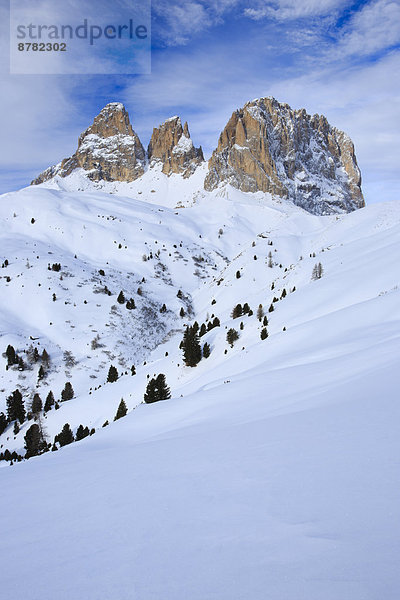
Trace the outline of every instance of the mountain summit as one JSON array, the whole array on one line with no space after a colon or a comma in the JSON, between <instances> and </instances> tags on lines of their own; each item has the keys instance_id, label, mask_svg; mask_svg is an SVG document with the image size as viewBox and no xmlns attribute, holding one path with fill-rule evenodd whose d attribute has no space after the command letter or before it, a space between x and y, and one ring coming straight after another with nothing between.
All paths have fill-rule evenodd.
<instances>
[{"instance_id":1,"label":"mountain summit","mask_svg":"<svg viewBox=\"0 0 400 600\"><path fill-rule=\"evenodd\" d=\"M336 213L351 212L365 205L361 189L361 178L352 141L345 133L331 126L324 116L307 114L304 109L295 110L271 97L253 100L234 112L220 136L218 144L202 174L202 179L193 183L193 194L203 191L211 192L228 184L244 192L264 192L280 199L286 199L313 214L322 215ZM121 103L111 103L106 106L94 120L93 124L79 137L78 149L73 156L44 171L32 184L40 184L57 176L65 178L78 168L83 169L86 181L103 182L135 182L158 166L165 176L177 174L188 180L204 162L202 147L196 148L191 139L187 122L183 126L178 116L171 117L154 130L146 153L130 123L127 111Z\"/></svg>"},{"instance_id":2,"label":"mountain summit","mask_svg":"<svg viewBox=\"0 0 400 600\"><path fill-rule=\"evenodd\" d=\"M32 184L39 184L56 176L66 177L78 168L84 169L88 177L93 181L132 181L143 175L146 162L145 151L138 136L132 128L127 111L122 103L108 103L95 118L92 125L81 134L78 141L78 149L72 157L64 159L61 163L46 170L35 179Z\"/></svg>"},{"instance_id":3,"label":"mountain summit","mask_svg":"<svg viewBox=\"0 0 400 600\"><path fill-rule=\"evenodd\" d=\"M182 126L180 118L177 115L165 121L159 128L154 128L151 140L148 149L148 156L152 164L159 162L162 164L162 172L167 175L174 173L182 174L185 178L190 176L194 171L204 160L202 148L195 148L191 139L187 122Z\"/></svg>"},{"instance_id":4,"label":"mountain summit","mask_svg":"<svg viewBox=\"0 0 400 600\"><path fill-rule=\"evenodd\" d=\"M304 109L296 110L269 97L254 100L234 112L220 136L218 145L209 162L209 171L205 180L205 189L211 191L223 183L229 183L242 191L249 192L263 191L292 201L313 214L325 214L335 212L350 212L365 205L361 189L361 177L355 155L353 143L346 134L330 126L324 116L309 116Z\"/></svg>"}]
</instances>

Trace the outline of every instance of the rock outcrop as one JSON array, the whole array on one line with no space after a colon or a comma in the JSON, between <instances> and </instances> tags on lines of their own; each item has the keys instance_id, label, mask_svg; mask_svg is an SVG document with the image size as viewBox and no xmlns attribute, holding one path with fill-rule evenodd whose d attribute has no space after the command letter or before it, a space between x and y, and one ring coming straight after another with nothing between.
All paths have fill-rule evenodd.
<instances>
[{"instance_id":1,"label":"rock outcrop","mask_svg":"<svg viewBox=\"0 0 400 600\"><path fill-rule=\"evenodd\" d=\"M190 176L201 162L205 161L201 147L195 148L191 139L187 123L186 121L183 128L180 117L176 116L167 120L157 128L154 128L152 136L148 148L148 157L150 161L150 166L162 163L162 172L168 176L174 173L180 174L185 178Z\"/></svg>"},{"instance_id":2,"label":"rock outcrop","mask_svg":"<svg viewBox=\"0 0 400 600\"><path fill-rule=\"evenodd\" d=\"M223 183L228 183L245 192L268 192L276 196L288 199L312 213L321 215L338 212L349 212L365 205L361 189L361 177L355 155L353 143L346 134L330 126L325 117L317 115L309 116L304 109L294 111L286 104L282 104L273 98L261 98L248 103L241 109L234 112L220 136L218 146L209 161L209 169L204 185L206 190L213 190Z\"/></svg>"},{"instance_id":3,"label":"rock outcrop","mask_svg":"<svg viewBox=\"0 0 400 600\"><path fill-rule=\"evenodd\" d=\"M65 177L72 173L75 169L81 168L85 170L88 177L94 181L104 180L109 181L132 181L143 175L146 162L145 150L130 123L128 114L122 103L109 103L94 120L93 124L79 137L77 150L72 157L64 159L61 163L46 170L34 180L31 184L40 184L57 175Z\"/></svg>"}]
</instances>

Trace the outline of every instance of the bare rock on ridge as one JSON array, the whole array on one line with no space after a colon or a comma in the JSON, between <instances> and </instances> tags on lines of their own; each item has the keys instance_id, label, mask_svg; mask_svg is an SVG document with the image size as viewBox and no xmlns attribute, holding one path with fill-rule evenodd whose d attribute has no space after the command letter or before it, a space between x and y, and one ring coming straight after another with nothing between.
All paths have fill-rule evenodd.
<instances>
[{"instance_id":1,"label":"bare rock on ridge","mask_svg":"<svg viewBox=\"0 0 400 600\"><path fill-rule=\"evenodd\" d=\"M223 183L228 183L245 192L263 191L290 200L312 213L321 215L339 212L350 212L365 205L361 189L361 177L355 155L353 143L346 134L331 126L323 115L309 116L304 109L294 110L272 98L261 98L248 103L242 108L234 112L220 136L218 146L209 161L209 169L204 185L206 190L213 190Z\"/></svg>"},{"instance_id":2,"label":"bare rock on ridge","mask_svg":"<svg viewBox=\"0 0 400 600\"><path fill-rule=\"evenodd\" d=\"M187 123L186 121L183 128L180 117L176 116L167 120L157 128L154 128L150 143L148 149L148 157L150 161L150 166L161 163L162 165L162 172L168 176L174 173L181 174L185 178L190 176L194 171L204 160L203 153L201 148L195 148L191 139Z\"/></svg>"}]
</instances>

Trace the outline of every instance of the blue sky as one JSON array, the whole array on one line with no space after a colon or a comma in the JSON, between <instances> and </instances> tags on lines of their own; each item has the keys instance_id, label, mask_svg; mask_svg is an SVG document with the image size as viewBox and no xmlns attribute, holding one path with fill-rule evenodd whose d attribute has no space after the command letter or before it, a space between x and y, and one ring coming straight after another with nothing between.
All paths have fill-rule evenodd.
<instances>
[{"instance_id":1,"label":"blue sky","mask_svg":"<svg viewBox=\"0 0 400 600\"><path fill-rule=\"evenodd\" d=\"M0 150L0 192L22 186L43 169L75 151L78 136L108 101L123 101L129 112L133 126L146 147L153 128L171 115L178 114L188 122L195 145L202 144L207 157L216 145L221 130L234 110L252 98L271 95L295 108L303 107L310 113L324 113L331 124L346 131L353 139L363 178L363 188L367 203L400 198L400 0L367 0L360 2L341 0L152 0L152 75L69 75L9 75L8 70L7 2L0 6L2 63L0 75L0 128L2 139ZM99 12L104 0L96 1Z\"/></svg>"}]
</instances>

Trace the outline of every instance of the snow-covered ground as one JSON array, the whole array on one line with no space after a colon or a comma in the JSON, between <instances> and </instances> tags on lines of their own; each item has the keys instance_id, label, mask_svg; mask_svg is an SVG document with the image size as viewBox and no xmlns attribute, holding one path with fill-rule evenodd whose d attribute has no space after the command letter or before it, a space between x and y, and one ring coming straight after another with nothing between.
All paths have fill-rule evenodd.
<instances>
[{"instance_id":1,"label":"snow-covered ground","mask_svg":"<svg viewBox=\"0 0 400 600\"><path fill-rule=\"evenodd\" d=\"M397 600L400 594L399 558L400 542L399 462L400 306L400 205L376 204L347 215L316 218L291 204L226 188L210 194L201 190L202 168L187 180L165 177L154 169L134 184L105 184L98 189L78 176L0 197L1 261L10 261L0 272L0 324L2 351L11 343L22 357L31 344L48 351L51 363L47 378L37 383L37 364L23 371L2 368L0 411L5 411L6 397L18 386L28 407L35 391L44 399L51 388L57 400L67 379L73 383L75 398L48 412L43 420L50 442L67 421L75 432L80 423L96 429L96 434L82 441L11 467L0 461L1 503L2 594L14 600L83 598L89 600L265 600ZM184 324L212 320L216 315L222 324L200 338L211 345L211 355L194 368L184 367L180 347ZM148 377L165 372L172 399L147 406L142 401ZM22 453L28 422L15 437L11 425L0 438L0 446ZM261 341L257 309L261 303L268 318L268 338ZM231 312L235 304L248 302L254 314L232 319ZM128 416L112 423L120 398L126 399ZM130 311L116 301L121 289L137 306ZM106 383L108 368L113 363L121 375L116 383ZM226 331L233 326L240 335L232 348L226 341ZM310 279L315 263L324 267L321 280ZM47 270L54 263L61 263L61 271ZM275 296L274 312L267 312ZM98 348L91 341L98 335Z\"/></svg>"}]
</instances>

